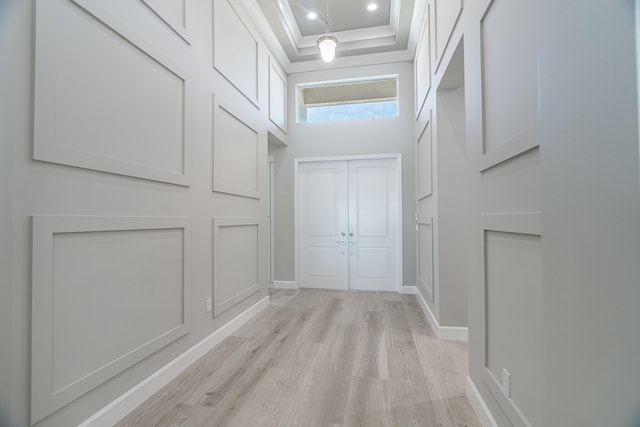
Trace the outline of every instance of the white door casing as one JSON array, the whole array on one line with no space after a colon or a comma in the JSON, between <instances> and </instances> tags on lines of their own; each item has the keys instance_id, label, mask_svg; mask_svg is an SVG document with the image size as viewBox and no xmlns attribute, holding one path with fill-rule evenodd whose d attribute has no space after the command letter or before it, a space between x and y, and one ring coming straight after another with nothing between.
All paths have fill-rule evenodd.
<instances>
[{"instance_id":1,"label":"white door casing","mask_svg":"<svg viewBox=\"0 0 640 427\"><path fill-rule=\"evenodd\" d=\"M400 160L399 156L359 158L315 159L296 160L298 172L297 176L296 233L297 279L300 286L316 288L391 291L398 291L401 283L401 199Z\"/></svg>"}]
</instances>

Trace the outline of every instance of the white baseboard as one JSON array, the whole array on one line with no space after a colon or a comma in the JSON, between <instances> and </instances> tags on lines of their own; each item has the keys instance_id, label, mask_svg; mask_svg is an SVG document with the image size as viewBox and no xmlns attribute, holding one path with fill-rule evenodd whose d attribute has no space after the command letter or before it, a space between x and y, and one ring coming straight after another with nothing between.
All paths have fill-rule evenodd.
<instances>
[{"instance_id":1,"label":"white baseboard","mask_svg":"<svg viewBox=\"0 0 640 427\"><path fill-rule=\"evenodd\" d=\"M413 295L417 295L417 288L416 286L412 286L404 285L400 288L399 293L402 294Z\"/></svg>"},{"instance_id":2,"label":"white baseboard","mask_svg":"<svg viewBox=\"0 0 640 427\"><path fill-rule=\"evenodd\" d=\"M466 394L480 422L483 427L498 427L498 425L486 404L475 385L469 376L466 377Z\"/></svg>"},{"instance_id":3,"label":"white baseboard","mask_svg":"<svg viewBox=\"0 0 640 427\"><path fill-rule=\"evenodd\" d=\"M223 340L234 332L254 316L269 305L269 295L265 297L250 307L204 339L164 366L79 425L79 427L103 427L112 426L119 421L176 377L212 349Z\"/></svg>"},{"instance_id":4,"label":"white baseboard","mask_svg":"<svg viewBox=\"0 0 640 427\"><path fill-rule=\"evenodd\" d=\"M460 341L467 342L468 340L468 327L457 327L441 326L438 322L422 295L415 286L403 286L403 287L400 293L416 295L420 305L437 337L444 340Z\"/></svg>"},{"instance_id":5,"label":"white baseboard","mask_svg":"<svg viewBox=\"0 0 640 427\"><path fill-rule=\"evenodd\" d=\"M275 281L271 283L270 283L268 287L270 288L277 289L299 289L299 288L298 284L294 281Z\"/></svg>"}]
</instances>

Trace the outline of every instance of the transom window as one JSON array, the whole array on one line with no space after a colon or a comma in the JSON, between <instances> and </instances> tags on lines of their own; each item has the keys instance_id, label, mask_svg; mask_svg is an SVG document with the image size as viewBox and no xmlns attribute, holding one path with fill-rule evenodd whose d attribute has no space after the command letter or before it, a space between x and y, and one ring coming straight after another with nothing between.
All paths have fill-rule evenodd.
<instances>
[{"instance_id":1,"label":"transom window","mask_svg":"<svg viewBox=\"0 0 640 427\"><path fill-rule=\"evenodd\" d=\"M360 119L371 119L387 117L395 117L399 116L398 105L398 75L349 80L302 84L297 86L297 123Z\"/></svg>"}]
</instances>

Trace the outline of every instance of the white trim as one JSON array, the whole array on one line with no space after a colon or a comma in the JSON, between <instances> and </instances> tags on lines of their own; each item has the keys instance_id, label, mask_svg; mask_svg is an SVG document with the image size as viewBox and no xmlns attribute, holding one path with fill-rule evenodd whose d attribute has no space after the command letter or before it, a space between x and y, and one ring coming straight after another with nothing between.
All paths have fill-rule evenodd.
<instances>
[{"instance_id":1,"label":"white trim","mask_svg":"<svg viewBox=\"0 0 640 427\"><path fill-rule=\"evenodd\" d=\"M275 280L271 283L269 283L268 287L274 289L299 289L299 287L296 281L277 281Z\"/></svg>"},{"instance_id":2,"label":"white trim","mask_svg":"<svg viewBox=\"0 0 640 427\"><path fill-rule=\"evenodd\" d=\"M268 195L267 199L268 209L268 225L267 229L268 237L268 275L267 273L268 283L274 282L275 270L275 220L274 216L275 204L275 194L274 190L275 178L275 170L274 168L275 160L273 156L268 156Z\"/></svg>"},{"instance_id":3,"label":"white trim","mask_svg":"<svg viewBox=\"0 0 640 427\"><path fill-rule=\"evenodd\" d=\"M79 427L94 427L111 426L118 422L155 393L170 382L227 337L268 306L270 296L266 296L231 320L207 337L164 366L80 424Z\"/></svg>"},{"instance_id":4,"label":"white trim","mask_svg":"<svg viewBox=\"0 0 640 427\"><path fill-rule=\"evenodd\" d=\"M370 65L376 65L401 62L411 62L414 58L413 52L406 50L395 50L391 51L350 56L339 56L331 63L330 68L335 69L355 67L360 67ZM290 63L286 70L288 74L292 74L315 71L327 70L328 66L325 62L320 59L313 59Z\"/></svg>"},{"instance_id":5,"label":"white trim","mask_svg":"<svg viewBox=\"0 0 640 427\"><path fill-rule=\"evenodd\" d=\"M399 0L391 0L389 24L366 28L359 28L351 30L335 31L330 32L337 37L341 43L349 43L347 50L356 49L370 45L372 40L389 39L395 44L399 37L398 30L400 23L400 13ZM278 17L287 36L291 42L296 53L300 56L300 52L306 48L315 48L318 35L303 35L297 22L293 11L289 2L283 2Z\"/></svg>"},{"instance_id":6,"label":"white trim","mask_svg":"<svg viewBox=\"0 0 640 427\"><path fill-rule=\"evenodd\" d=\"M417 295L417 288L416 286L408 285L403 285L398 292L399 294L410 295Z\"/></svg>"},{"instance_id":7,"label":"white trim","mask_svg":"<svg viewBox=\"0 0 640 427\"><path fill-rule=\"evenodd\" d=\"M637 92L638 106L640 110L640 0L635 0L635 15L636 45L636 58L637 66L636 70L637 78ZM639 167L640 165L640 143L639 145ZM640 133L640 120L638 120L639 130Z\"/></svg>"},{"instance_id":8,"label":"white trim","mask_svg":"<svg viewBox=\"0 0 640 427\"><path fill-rule=\"evenodd\" d=\"M485 402L471 378L467 375L466 382L466 395L480 422L483 427L499 427Z\"/></svg>"},{"instance_id":9,"label":"white trim","mask_svg":"<svg viewBox=\"0 0 640 427\"><path fill-rule=\"evenodd\" d=\"M246 17L255 28L257 32L261 35L262 40L266 46L276 58L282 68L287 70L291 63L285 51L280 43L257 2L249 0L239 0L235 3L239 4Z\"/></svg>"},{"instance_id":10,"label":"white trim","mask_svg":"<svg viewBox=\"0 0 640 427\"><path fill-rule=\"evenodd\" d=\"M407 291L402 293L415 294L422 309L437 337L438 338L444 340L459 341L468 342L468 327L459 327L441 326L432 312L421 293L419 293L416 286L406 286L403 288Z\"/></svg>"},{"instance_id":11,"label":"white trim","mask_svg":"<svg viewBox=\"0 0 640 427\"><path fill-rule=\"evenodd\" d=\"M403 209L403 194L402 179L403 175L402 164L402 155L398 153L393 153L389 154L355 155L326 157L307 157L294 159L294 273L295 281L299 287L300 279L299 252L300 248L299 224L300 209L299 202L299 169L300 163L311 162L334 161L367 160L388 159L395 159L398 167L398 231L398 273L396 291L401 293L403 278L403 231L402 227Z\"/></svg>"}]
</instances>

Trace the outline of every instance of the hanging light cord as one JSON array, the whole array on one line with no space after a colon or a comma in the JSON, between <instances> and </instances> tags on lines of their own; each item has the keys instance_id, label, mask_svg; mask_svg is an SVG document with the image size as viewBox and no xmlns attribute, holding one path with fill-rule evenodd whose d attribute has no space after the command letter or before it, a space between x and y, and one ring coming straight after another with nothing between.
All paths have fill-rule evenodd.
<instances>
[{"instance_id":1,"label":"hanging light cord","mask_svg":"<svg viewBox=\"0 0 640 427\"><path fill-rule=\"evenodd\" d=\"M326 5L325 26L326 25L325 31L328 36L330 32L329 11L329 0L327 0Z\"/></svg>"}]
</instances>

